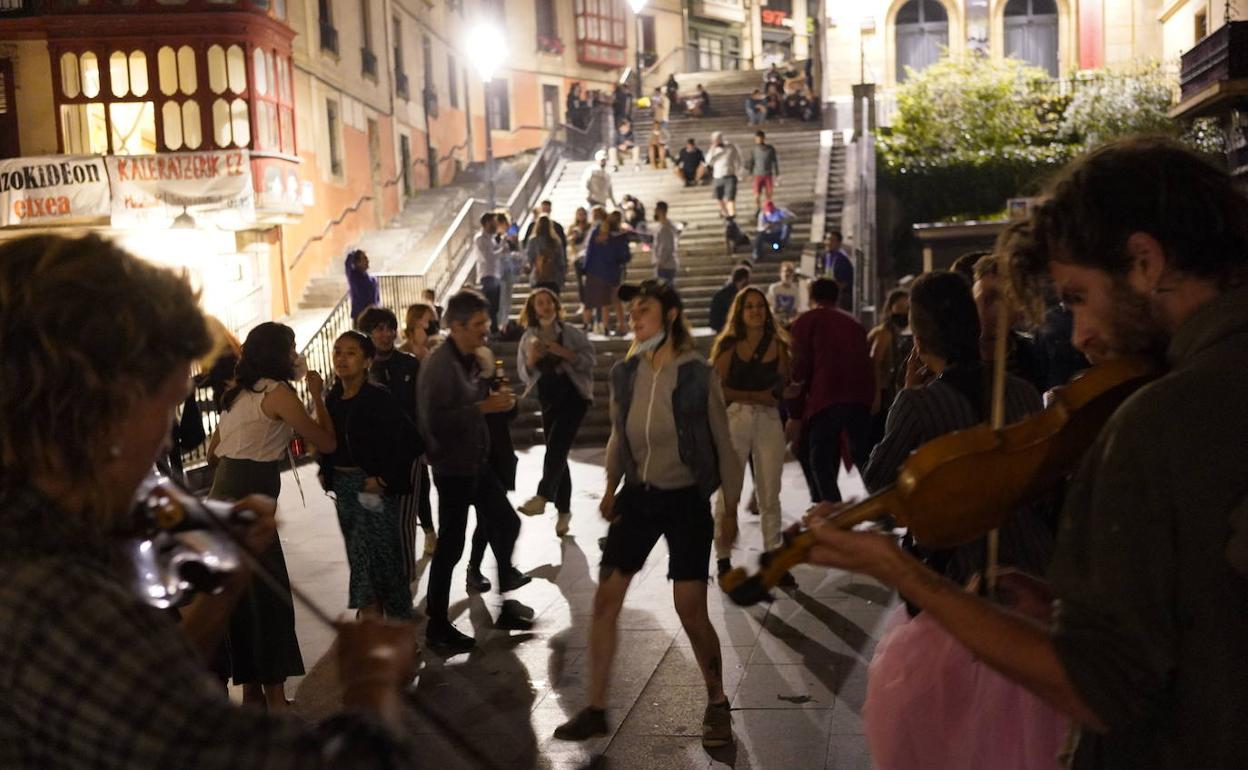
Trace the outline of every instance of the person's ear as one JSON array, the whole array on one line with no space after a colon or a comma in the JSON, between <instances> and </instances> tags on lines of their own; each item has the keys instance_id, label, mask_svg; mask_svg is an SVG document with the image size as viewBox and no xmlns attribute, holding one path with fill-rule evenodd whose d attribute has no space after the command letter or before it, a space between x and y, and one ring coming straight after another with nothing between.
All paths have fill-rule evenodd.
<instances>
[{"instance_id":1,"label":"person's ear","mask_svg":"<svg viewBox=\"0 0 1248 770\"><path fill-rule=\"evenodd\" d=\"M679 312L676 308L673 307L668 310L666 314L666 321L668 325L672 324L678 316Z\"/></svg>"},{"instance_id":2,"label":"person's ear","mask_svg":"<svg viewBox=\"0 0 1248 770\"><path fill-rule=\"evenodd\" d=\"M1130 261L1127 277L1128 283L1135 289L1143 293L1154 293L1158 291L1166 270L1166 260L1163 247L1153 236L1143 232L1134 232L1127 238L1126 248Z\"/></svg>"}]
</instances>

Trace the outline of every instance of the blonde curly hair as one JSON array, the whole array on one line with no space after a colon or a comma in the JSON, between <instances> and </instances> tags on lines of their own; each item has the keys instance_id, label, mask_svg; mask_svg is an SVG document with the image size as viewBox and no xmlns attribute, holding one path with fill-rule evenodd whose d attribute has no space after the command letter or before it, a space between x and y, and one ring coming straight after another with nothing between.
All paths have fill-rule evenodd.
<instances>
[{"instance_id":1,"label":"blonde curly hair","mask_svg":"<svg viewBox=\"0 0 1248 770\"><path fill-rule=\"evenodd\" d=\"M34 477L54 473L76 483L97 487L118 416L126 414L134 402L151 394L178 368L204 356L214 348L213 336L198 304L198 296L184 275L147 263L97 235L70 238L54 235L35 235L0 244L0 348L4 353L4 365L0 369L0 491L26 487Z\"/></svg>"}]
</instances>

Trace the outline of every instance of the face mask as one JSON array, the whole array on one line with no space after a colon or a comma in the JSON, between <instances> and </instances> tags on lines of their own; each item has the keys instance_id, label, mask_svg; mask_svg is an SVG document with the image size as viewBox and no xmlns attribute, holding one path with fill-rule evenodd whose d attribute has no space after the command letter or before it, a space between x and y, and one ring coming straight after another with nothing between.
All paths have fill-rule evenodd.
<instances>
[{"instance_id":1,"label":"face mask","mask_svg":"<svg viewBox=\"0 0 1248 770\"><path fill-rule=\"evenodd\" d=\"M301 380L305 378L308 372L306 357L302 354L297 354L294 361L293 370L293 378L296 380Z\"/></svg>"},{"instance_id":2,"label":"face mask","mask_svg":"<svg viewBox=\"0 0 1248 770\"><path fill-rule=\"evenodd\" d=\"M637 343L635 351L638 354L650 353L656 350L665 342L667 334L666 330L663 330L644 341Z\"/></svg>"},{"instance_id":3,"label":"face mask","mask_svg":"<svg viewBox=\"0 0 1248 770\"><path fill-rule=\"evenodd\" d=\"M892 314L889 319L893 325L899 328L906 328L908 325L908 315L904 314Z\"/></svg>"}]
</instances>

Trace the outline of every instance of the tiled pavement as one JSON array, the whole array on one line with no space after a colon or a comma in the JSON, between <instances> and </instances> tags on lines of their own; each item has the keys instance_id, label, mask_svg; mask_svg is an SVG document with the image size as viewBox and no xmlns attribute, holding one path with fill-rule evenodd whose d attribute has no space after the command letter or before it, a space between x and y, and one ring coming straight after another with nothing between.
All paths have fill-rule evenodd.
<instances>
[{"instance_id":1,"label":"tiled pavement","mask_svg":"<svg viewBox=\"0 0 1248 770\"><path fill-rule=\"evenodd\" d=\"M608 736L579 745L552 739L552 730L584 704L588 667L588 629L599 554L597 540L607 527L596 511L602 484L602 450L575 450L572 536L560 542L554 535L554 513L524 521L515 563L535 580L514 596L535 611L536 625L530 633L499 632L490 625L501 604L497 593L478 596L464 593L462 562L453 584L452 612L460 629L477 635L478 651L444 660L427 651L413 693L412 729L429 748L428 767L569 768L776 768L870 768L861 719L867 665L894 597L869 579L811 567L795 570L800 587L769 605L739 609L712 587L709 612L720 636L725 666L725 687L732 700L736 746L707 753L698 739L705 692L687 639L674 610L666 570L666 548L661 542L633 583L620 620L620 641L611 681ZM310 468L301 470L306 506L287 472L278 511L291 578L332 613L345 612L347 568L332 503L317 488ZM298 712L319 718L337 706L331 635L300 608L297 622L308 675L292 685ZM785 468L782 502L787 523L800 515L808 500L799 466L791 462ZM535 488L544 449L540 446L520 454L519 486L512 503L522 502ZM743 511L736 564L754 560L761 537L758 520ZM843 489L862 491L856 475L842 476ZM426 576L415 594L423 603ZM493 578L492 557L487 555L486 574Z\"/></svg>"}]
</instances>

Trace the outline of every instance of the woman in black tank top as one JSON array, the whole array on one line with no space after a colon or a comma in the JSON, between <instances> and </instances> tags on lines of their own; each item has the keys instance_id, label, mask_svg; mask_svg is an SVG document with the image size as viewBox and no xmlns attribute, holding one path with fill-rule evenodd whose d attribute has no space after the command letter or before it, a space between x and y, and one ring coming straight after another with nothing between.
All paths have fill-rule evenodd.
<instances>
[{"instance_id":1,"label":"woman in black tank top","mask_svg":"<svg viewBox=\"0 0 1248 770\"><path fill-rule=\"evenodd\" d=\"M764 551L780 546L781 522L779 492L785 454L785 438L779 412L779 395L789 376L789 349L786 335L776 322L764 293L756 288L748 287L736 295L730 310L728 321L712 348L711 360L722 382L734 447L743 468L749 461L754 473L755 493L761 518ZM736 511L727 511L721 494L716 503L715 512L717 533L716 548L718 568L721 575L731 568L731 545L718 536L726 517L736 517ZM790 575L782 585L796 585Z\"/></svg>"}]
</instances>

